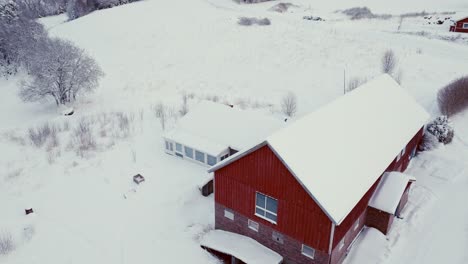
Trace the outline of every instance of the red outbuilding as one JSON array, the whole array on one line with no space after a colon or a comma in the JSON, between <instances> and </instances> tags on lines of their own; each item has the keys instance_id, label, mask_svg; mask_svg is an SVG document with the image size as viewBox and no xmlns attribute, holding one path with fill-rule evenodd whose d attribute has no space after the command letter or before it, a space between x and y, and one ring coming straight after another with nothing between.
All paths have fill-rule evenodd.
<instances>
[{"instance_id":1,"label":"red outbuilding","mask_svg":"<svg viewBox=\"0 0 468 264\"><path fill-rule=\"evenodd\" d=\"M453 25L449 27L451 32L455 32L468 33L468 17L464 17L466 18L463 18L455 20Z\"/></svg>"},{"instance_id":2,"label":"red outbuilding","mask_svg":"<svg viewBox=\"0 0 468 264\"><path fill-rule=\"evenodd\" d=\"M387 171L404 171L415 154L422 137L428 114L413 98L387 74L371 81L275 133L252 148L240 152L208 170L214 172L215 206L215 229L221 230L249 237L282 256L284 263L341 263L350 247L366 223L370 199L381 199L374 196L377 190L386 189L379 183ZM238 250L234 252L225 252L230 246L223 246L223 258L231 256L229 263L243 263L243 253ZM377 226L380 220L389 225L388 213L378 213L372 220ZM404 205L409 186L400 192L400 212ZM391 174L384 177L398 177L402 175Z\"/></svg>"}]
</instances>

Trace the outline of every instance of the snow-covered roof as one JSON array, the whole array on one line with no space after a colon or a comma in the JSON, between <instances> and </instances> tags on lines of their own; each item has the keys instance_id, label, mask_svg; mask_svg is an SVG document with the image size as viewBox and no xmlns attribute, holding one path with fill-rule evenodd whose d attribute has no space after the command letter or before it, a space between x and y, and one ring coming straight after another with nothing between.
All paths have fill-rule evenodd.
<instances>
[{"instance_id":1,"label":"snow-covered roof","mask_svg":"<svg viewBox=\"0 0 468 264\"><path fill-rule=\"evenodd\" d=\"M209 101L202 101L192 108L184 117L180 119L176 127L165 134L165 137L172 140L208 153L212 155L216 155L230 147L237 150L241 150L248 147L269 135L278 129L282 127L283 122L250 110L241 110L236 108L232 108L226 105Z\"/></svg>"},{"instance_id":2,"label":"snow-covered roof","mask_svg":"<svg viewBox=\"0 0 468 264\"><path fill-rule=\"evenodd\" d=\"M456 21L458 21L468 18L468 12L457 12L456 14L451 16L451 20Z\"/></svg>"},{"instance_id":3,"label":"snow-covered roof","mask_svg":"<svg viewBox=\"0 0 468 264\"><path fill-rule=\"evenodd\" d=\"M429 116L427 112L401 87L388 75L383 75L365 84L270 136L262 143L251 149L237 154L209 169L209 171L214 171L246 155L263 144L268 144L305 189L335 224L339 225L400 152L425 123Z\"/></svg>"},{"instance_id":4,"label":"snow-covered roof","mask_svg":"<svg viewBox=\"0 0 468 264\"><path fill-rule=\"evenodd\" d=\"M212 230L205 235L200 242L201 246L218 251L219 252L231 255L241 260L246 263L253 264L278 264L282 262L283 258L277 253L259 243L253 239L245 236L221 230Z\"/></svg>"},{"instance_id":5,"label":"snow-covered roof","mask_svg":"<svg viewBox=\"0 0 468 264\"><path fill-rule=\"evenodd\" d=\"M384 174L374 194L369 202L369 206L394 215L396 211L403 194L409 182L417 180L412 176L398 172L390 172Z\"/></svg>"}]
</instances>

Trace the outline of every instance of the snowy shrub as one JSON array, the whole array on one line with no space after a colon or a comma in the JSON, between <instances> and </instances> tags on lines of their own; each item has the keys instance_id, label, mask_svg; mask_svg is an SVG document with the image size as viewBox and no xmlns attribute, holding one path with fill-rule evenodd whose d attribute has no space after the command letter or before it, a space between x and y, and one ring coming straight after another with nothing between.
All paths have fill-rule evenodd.
<instances>
[{"instance_id":1,"label":"snowy shrub","mask_svg":"<svg viewBox=\"0 0 468 264\"><path fill-rule=\"evenodd\" d=\"M437 95L437 100L439 108L441 113L447 116L451 116L462 111L468 107L468 76L466 76L455 80L440 90Z\"/></svg>"},{"instance_id":2,"label":"snowy shrub","mask_svg":"<svg viewBox=\"0 0 468 264\"><path fill-rule=\"evenodd\" d=\"M383 73L392 74L395 69L397 63L397 59L395 53L394 54L393 50L387 50L382 57L381 62L382 66L381 64L382 71Z\"/></svg>"},{"instance_id":3,"label":"snowy shrub","mask_svg":"<svg viewBox=\"0 0 468 264\"><path fill-rule=\"evenodd\" d=\"M391 15L387 14L383 14L377 15L372 13L370 9L367 7L355 7L353 8L347 9L342 11L342 13L348 16L353 20L366 19L371 19L375 18L384 19L388 19L392 17Z\"/></svg>"},{"instance_id":4,"label":"snowy shrub","mask_svg":"<svg viewBox=\"0 0 468 264\"><path fill-rule=\"evenodd\" d=\"M0 234L0 255L6 255L11 252L15 249L15 245L11 233L7 232L3 232L1 233Z\"/></svg>"},{"instance_id":5,"label":"snowy shrub","mask_svg":"<svg viewBox=\"0 0 468 264\"><path fill-rule=\"evenodd\" d=\"M283 13L287 11L294 4L290 3L279 3L270 8L270 11L278 12L279 13Z\"/></svg>"},{"instance_id":6,"label":"snowy shrub","mask_svg":"<svg viewBox=\"0 0 468 264\"><path fill-rule=\"evenodd\" d=\"M159 102L153 108L156 118L160 119L161 127L164 131L166 126L166 121L168 117L168 108L163 103Z\"/></svg>"},{"instance_id":7,"label":"snowy shrub","mask_svg":"<svg viewBox=\"0 0 468 264\"><path fill-rule=\"evenodd\" d=\"M402 84L403 76L403 72L401 69L396 72L397 73L392 74L392 76L397 83L401 85Z\"/></svg>"},{"instance_id":8,"label":"snowy shrub","mask_svg":"<svg viewBox=\"0 0 468 264\"><path fill-rule=\"evenodd\" d=\"M251 17L240 17L237 24L245 26L250 26L255 24L263 26L266 25L270 25L271 23L271 21L267 18L260 19Z\"/></svg>"},{"instance_id":9,"label":"snowy shrub","mask_svg":"<svg viewBox=\"0 0 468 264\"><path fill-rule=\"evenodd\" d=\"M355 89L360 86L366 82L366 80L361 78L356 77L349 79L348 85L346 90L349 91L351 91Z\"/></svg>"},{"instance_id":10,"label":"snowy shrub","mask_svg":"<svg viewBox=\"0 0 468 264\"><path fill-rule=\"evenodd\" d=\"M117 119L118 131L117 135L114 136L118 137L125 138L129 136L132 129L131 124L133 123L134 119L134 115L132 114L126 114L122 112L116 112L115 115Z\"/></svg>"},{"instance_id":11,"label":"snowy shrub","mask_svg":"<svg viewBox=\"0 0 468 264\"><path fill-rule=\"evenodd\" d=\"M96 149L97 144L96 143L89 121L85 120L86 119L81 119L78 125L74 130L73 133L72 144L75 148L76 153L82 157L84 156L86 152Z\"/></svg>"},{"instance_id":12,"label":"snowy shrub","mask_svg":"<svg viewBox=\"0 0 468 264\"><path fill-rule=\"evenodd\" d=\"M42 147L49 137L56 137L57 129L55 126L48 124L50 123L45 123L45 124L39 127L35 128L29 128L28 133L29 138L32 143L37 147Z\"/></svg>"},{"instance_id":13,"label":"snowy shrub","mask_svg":"<svg viewBox=\"0 0 468 264\"><path fill-rule=\"evenodd\" d=\"M290 117L294 116L297 110L297 99L296 95L292 92L289 92L282 98L281 103L281 107L282 113Z\"/></svg>"},{"instance_id":14,"label":"snowy shrub","mask_svg":"<svg viewBox=\"0 0 468 264\"><path fill-rule=\"evenodd\" d=\"M429 133L425 133L423 137L422 141L418 148L421 151L428 151L436 148L440 143L436 136L433 135Z\"/></svg>"},{"instance_id":15,"label":"snowy shrub","mask_svg":"<svg viewBox=\"0 0 468 264\"><path fill-rule=\"evenodd\" d=\"M434 136L438 141L442 143L447 144L451 142L454 136L454 131L449 122L449 120L447 116L440 116L435 119L430 123L426 125L426 131Z\"/></svg>"},{"instance_id":16,"label":"snowy shrub","mask_svg":"<svg viewBox=\"0 0 468 264\"><path fill-rule=\"evenodd\" d=\"M271 0L238 0L239 3L257 3L269 1L273 1Z\"/></svg>"},{"instance_id":17,"label":"snowy shrub","mask_svg":"<svg viewBox=\"0 0 468 264\"><path fill-rule=\"evenodd\" d=\"M214 102L219 102L220 100L219 96L217 95L209 95L205 97L205 101L206 100Z\"/></svg>"}]
</instances>

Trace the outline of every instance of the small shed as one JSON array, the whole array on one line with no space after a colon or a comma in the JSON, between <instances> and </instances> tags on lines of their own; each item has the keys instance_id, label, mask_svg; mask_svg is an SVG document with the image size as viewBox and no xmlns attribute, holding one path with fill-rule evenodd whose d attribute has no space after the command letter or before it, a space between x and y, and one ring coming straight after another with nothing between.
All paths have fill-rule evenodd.
<instances>
[{"instance_id":1,"label":"small shed","mask_svg":"<svg viewBox=\"0 0 468 264\"><path fill-rule=\"evenodd\" d=\"M164 134L164 144L165 152L174 156L194 162L201 165L212 166L243 149L247 148L271 134L283 126L284 122L252 110L242 110L219 103L208 101L202 101L190 110L188 114L181 118L175 128Z\"/></svg>"},{"instance_id":2,"label":"small shed","mask_svg":"<svg viewBox=\"0 0 468 264\"><path fill-rule=\"evenodd\" d=\"M450 30L451 32L468 33L468 16L464 17L458 18L455 18L454 23L451 27L450 25Z\"/></svg>"},{"instance_id":3,"label":"small shed","mask_svg":"<svg viewBox=\"0 0 468 264\"><path fill-rule=\"evenodd\" d=\"M400 217L401 213L407 202L411 184L416 180L413 176L398 172L389 172L384 174L376 190L370 200L366 218L366 225L380 230L383 234L387 234L391 227L395 216Z\"/></svg>"}]
</instances>

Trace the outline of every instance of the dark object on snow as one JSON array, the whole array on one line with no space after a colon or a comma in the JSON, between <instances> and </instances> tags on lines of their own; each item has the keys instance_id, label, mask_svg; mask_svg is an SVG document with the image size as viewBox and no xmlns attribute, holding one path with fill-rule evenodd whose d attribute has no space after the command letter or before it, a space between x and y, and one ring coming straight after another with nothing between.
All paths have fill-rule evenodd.
<instances>
[{"instance_id":1,"label":"dark object on snow","mask_svg":"<svg viewBox=\"0 0 468 264\"><path fill-rule=\"evenodd\" d=\"M438 141L444 144L447 144L451 142L454 136L454 131L452 127L450 126L449 121L447 116L440 116L435 119L430 123L428 124L426 128L427 132L428 132L433 135L438 139Z\"/></svg>"},{"instance_id":2,"label":"dark object on snow","mask_svg":"<svg viewBox=\"0 0 468 264\"><path fill-rule=\"evenodd\" d=\"M133 176L133 181L137 184L139 184L145 181L145 178L140 174L136 174L138 175Z\"/></svg>"},{"instance_id":3,"label":"dark object on snow","mask_svg":"<svg viewBox=\"0 0 468 264\"><path fill-rule=\"evenodd\" d=\"M293 4L289 3L278 3L278 4L270 8L270 11L278 12L279 13L283 13L287 11L288 11L289 7L293 6Z\"/></svg>"},{"instance_id":4,"label":"dark object on snow","mask_svg":"<svg viewBox=\"0 0 468 264\"><path fill-rule=\"evenodd\" d=\"M440 25L444 24L444 21L439 20L438 19L437 24Z\"/></svg>"},{"instance_id":5,"label":"dark object on snow","mask_svg":"<svg viewBox=\"0 0 468 264\"><path fill-rule=\"evenodd\" d=\"M33 213L34 212L32 208L28 208L30 209L25 209L25 214L28 215Z\"/></svg>"},{"instance_id":6,"label":"dark object on snow","mask_svg":"<svg viewBox=\"0 0 468 264\"><path fill-rule=\"evenodd\" d=\"M255 24L258 25L263 26L270 25L271 23L271 21L267 18L260 19L252 17L240 17L238 21L238 24L244 26L250 26Z\"/></svg>"},{"instance_id":7,"label":"dark object on snow","mask_svg":"<svg viewBox=\"0 0 468 264\"><path fill-rule=\"evenodd\" d=\"M71 112L64 113L65 116L70 116L74 114L74 110L69 111Z\"/></svg>"},{"instance_id":8,"label":"dark object on snow","mask_svg":"<svg viewBox=\"0 0 468 264\"><path fill-rule=\"evenodd\" d=\"M308 16L304 16L303 19L313 21L326 21L320 17Z\"/></svg>"},{"instance_id":9,"label":"dark object on snow","mask_svg":"<svg viewBox=\"0 0 468 264\"><path fill-rule=\"evenodd\" d=\"M208 182L200 189L203 196L208 196L213 193L214 188L213 181L214 180L211 180Z\"/></svg>"}]
</instances>

